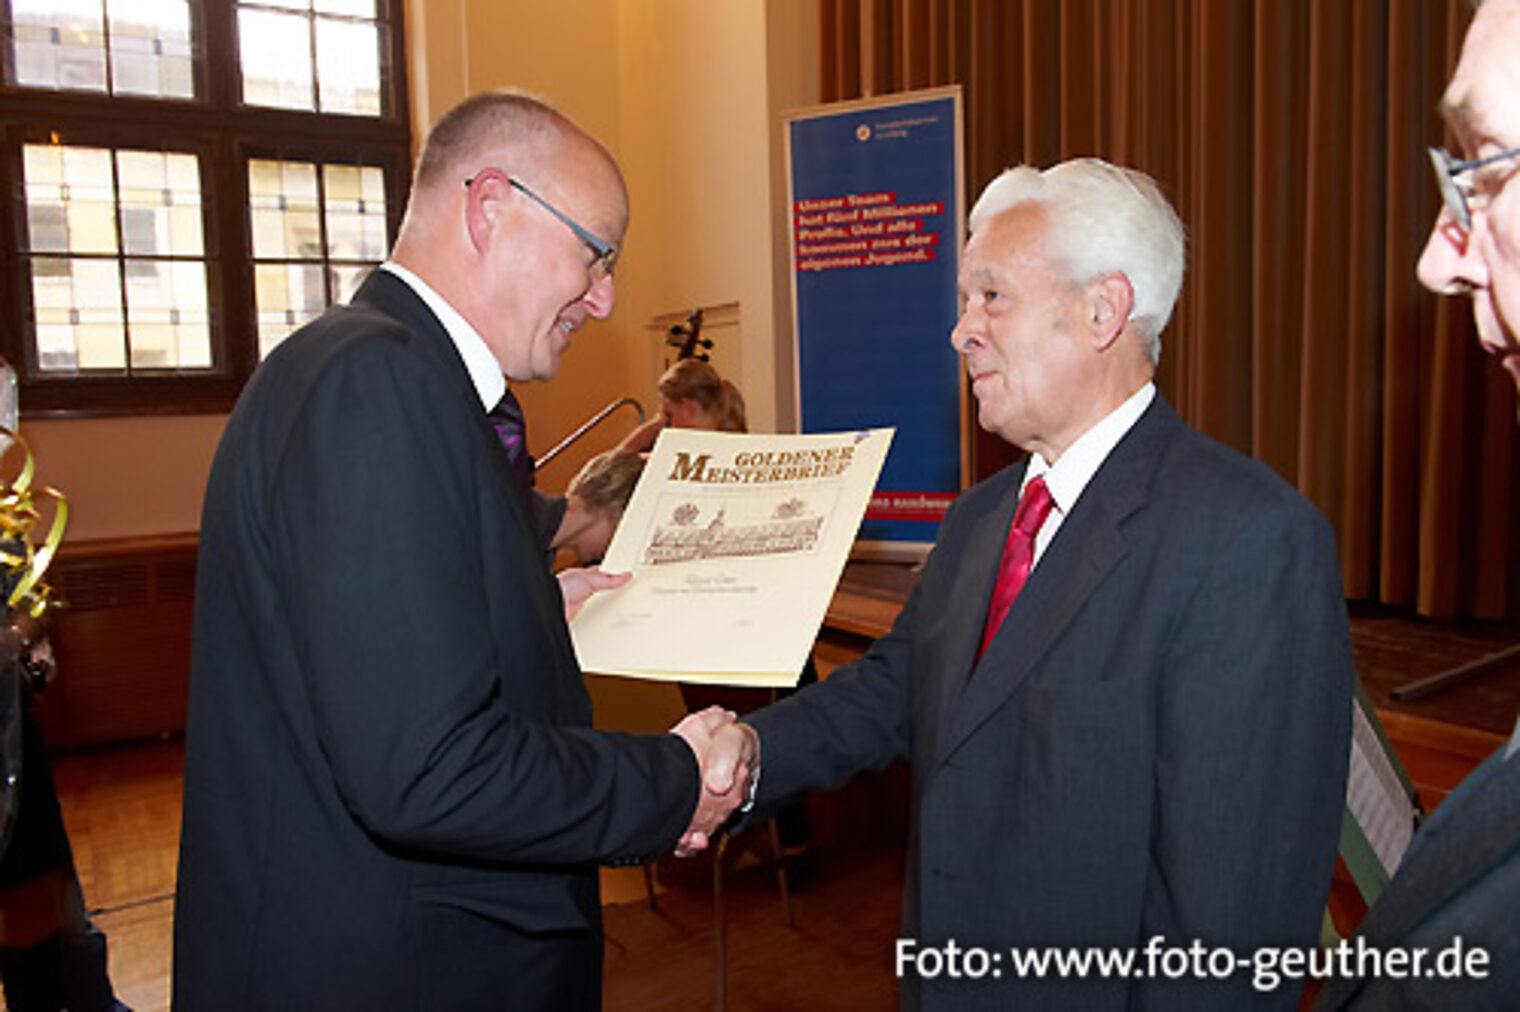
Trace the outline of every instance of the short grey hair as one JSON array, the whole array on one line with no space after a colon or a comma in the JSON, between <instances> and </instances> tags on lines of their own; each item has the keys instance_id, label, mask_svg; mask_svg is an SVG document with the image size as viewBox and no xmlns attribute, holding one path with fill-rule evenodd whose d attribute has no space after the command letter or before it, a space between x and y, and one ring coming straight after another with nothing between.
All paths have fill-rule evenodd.
<instances>
[{"instance_id":1,"label":"short grey hair","mask_svg":"<svg viewBox=\"0 0 1520 1012\"><path fill-rule=\"evenodd\" d=\"M1095 158L1080 158L1055 165L1043 172L1027 165L1007 169L987 185L972 209L968 222L971 233L1002 212L1023 204L1037 205L1046 213L1049 226L1045 257L1074 283L1082 286L1112 272L1124 273L1133 289L1134 301L1130 316L1153 364L1160 361L1160 336L1169 319L1181 287L1185 264L1185 238L1182 223L1154 180L1140 171L1116 166Z\"/></svg>"},{"instance_id":2,"label":"short grey hair","mask_svg":"<svg viewBox=\"0 0 1520 1012\"><path fill-rule=\"evenodd\" d=\"M413 185L420 186L445 184L456 188L465 175L478 168L471 162L492 145L507 143L534 150L579 130L570 120L545 101L526 92L510 89L499 89L471 95L443 115L430 129L417 161Z\"/></svg>"}]
</instances>

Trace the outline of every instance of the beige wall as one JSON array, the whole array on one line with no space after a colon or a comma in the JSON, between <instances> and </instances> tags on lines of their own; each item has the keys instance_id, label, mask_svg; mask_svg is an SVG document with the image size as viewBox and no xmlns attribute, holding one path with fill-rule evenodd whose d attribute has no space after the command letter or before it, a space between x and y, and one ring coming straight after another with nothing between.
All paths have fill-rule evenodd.
<instances>
[{"instance_id":1,"label":"beige wall","mask_svg":"<svg viewBox=\"0 0 1520 1012\"><path fill-rule=\"evenodd\" d=\"M37 481L60 489L70 502L70 520L66 535L69 543L90 539L131 537L198 530L203 487L225 419L224 415L182 417L143 416L103 419L22 421L21 431L32 447L37 463Z\"/></svg>"}]
</instances>

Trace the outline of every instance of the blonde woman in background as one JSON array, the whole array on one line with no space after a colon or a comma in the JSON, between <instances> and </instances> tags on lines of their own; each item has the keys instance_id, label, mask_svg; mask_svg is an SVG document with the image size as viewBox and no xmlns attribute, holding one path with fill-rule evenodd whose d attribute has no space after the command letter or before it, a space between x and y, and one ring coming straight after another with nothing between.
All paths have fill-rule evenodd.
<instances>
[{"instance_id":1,"label":"blonde woman in background","mask_svg":"<svg viewBox=\"0 0 1520 1012\"><path fill-rule=\"evenodd\" d=\"M637 427L620 444L619 449L632 452L646 453L651 449L660 430L666 426L741 433L748 431L744 399L736 385L722 377L710 363L692 358L678 361L668 368L656 385L662 401L660 415Z\"/></svg>"}]
</instances>

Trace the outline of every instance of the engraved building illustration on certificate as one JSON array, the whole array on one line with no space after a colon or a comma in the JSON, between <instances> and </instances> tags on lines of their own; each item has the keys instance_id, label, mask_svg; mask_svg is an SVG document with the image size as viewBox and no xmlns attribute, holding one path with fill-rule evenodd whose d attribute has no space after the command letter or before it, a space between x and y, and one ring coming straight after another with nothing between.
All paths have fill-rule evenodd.
<instances>
[{"instance_id":1,"label":"engraved building illustration on certificate","mask_svg":"<svg viewBox=\"0 0 1520 1012\"><path fill-rule=\"evenodd\" d=\"M714 558L748 558L809 553L817 547L831 502L822 509L815 508L808 500L794 494L784 498L765 501L724 499L693 496L666 497L656 515L657 519L640 561L647 566Z\"/></svg>"}]
</instances>

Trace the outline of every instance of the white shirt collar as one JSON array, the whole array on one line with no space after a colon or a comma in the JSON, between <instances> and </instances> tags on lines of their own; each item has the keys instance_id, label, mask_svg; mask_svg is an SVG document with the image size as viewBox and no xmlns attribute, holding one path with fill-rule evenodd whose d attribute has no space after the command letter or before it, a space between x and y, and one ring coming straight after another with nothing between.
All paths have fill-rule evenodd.
<instances>
[{"instance_id":1,"label":"white shirt collar","mask_svg":"<svg viewBox=\"0 0 1520 1012\"><path fill-rule=\"evenodd\" d=\"M479 333L435 291L410 270L392 261L386 261L379 266L406 283L436 316L455 345L465 365L485 411L494 409L506 392L507 384L500 365Z\"/></svg>"},{"instance_id":2,"label":"white shirt collar","mask_svg":"<svg viewBox=\"0 0 1520 1012\"><path fill-rule=\"evenodd\" d=\"M1035 477L1043 476L1056 508L1063 516L1069 513L1088 483L1113 449L1149 407L1156 393L1154 383L1148 381L1142 388L1081 435L1052 466L1038 454L1032 454L1020 488Z\"/></svg>"}]
</instances>

